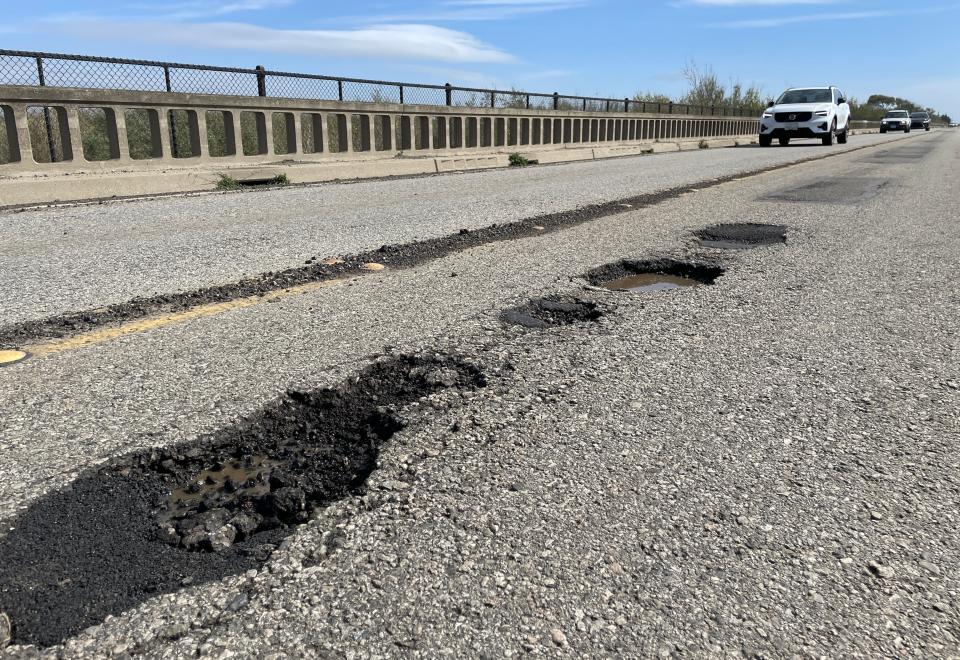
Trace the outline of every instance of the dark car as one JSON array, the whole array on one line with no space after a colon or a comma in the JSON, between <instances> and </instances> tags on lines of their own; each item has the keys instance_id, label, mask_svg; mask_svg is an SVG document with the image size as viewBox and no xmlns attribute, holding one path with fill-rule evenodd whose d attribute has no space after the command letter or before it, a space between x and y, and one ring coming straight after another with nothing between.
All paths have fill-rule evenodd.
<instances>
[{"instance_id":1,"label":"dark car","mask_svg":"<svg viewBox=\"0 0 960 660\"><path fill-rule=\"evenodd\" d=\"M930 115L926 112L915 112L910 114L911 122L911 128L922 128L928 132L930 129Z\"/></svg>"}]
</instances>

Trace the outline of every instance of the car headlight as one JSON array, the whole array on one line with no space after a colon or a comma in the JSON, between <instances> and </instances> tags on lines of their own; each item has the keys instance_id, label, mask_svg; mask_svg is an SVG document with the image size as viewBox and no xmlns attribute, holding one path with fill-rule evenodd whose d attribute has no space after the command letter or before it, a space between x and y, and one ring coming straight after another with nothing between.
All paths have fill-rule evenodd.
<instances>
[{"instance_id":1,"label":"car headlight","mask_svg":"<svg viewBox=\"0 0 960 660\"><path fill-rule=\"evenodd\" d=\"M774 116L773 113L768 112L764 112L762 116L764 118L771 118Z\"/></svg>"},{"instance_id":2,"label":"car headlight","mask_svg":"<svg viewBox=\"0 0 960 660\"><path fill-rule=\"evenodd\" d=\"M814 115L825 117L829 115L829 111L819 111L814 113L816 114Z\"/></svg>"}]
</instances>

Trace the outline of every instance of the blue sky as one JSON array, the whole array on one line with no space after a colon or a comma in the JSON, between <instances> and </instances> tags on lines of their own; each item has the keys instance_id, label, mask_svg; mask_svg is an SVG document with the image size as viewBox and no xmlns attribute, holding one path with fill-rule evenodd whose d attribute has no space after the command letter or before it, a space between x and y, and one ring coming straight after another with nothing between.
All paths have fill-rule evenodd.
<instances>
[{"instance_id":1,"label":"blue sky","mask_svg":"<svg viewBox=\"0 0 960 660\"><path fill-rule=\"evenodd\" d=\"M262 65L274 69L381 79L461 84L616 97L647 89L676 96L685 91L680 69L689 62L712 67L723 80L758 84L772 97L786 86L833 83L862 100L873 92L906 97L960 118L960 3L956 0L457 0L320 2L313 0L46 0L7 3L0 29L0 45L5 48L104 55L238 66Z\"/></svg>"}]
</instances>

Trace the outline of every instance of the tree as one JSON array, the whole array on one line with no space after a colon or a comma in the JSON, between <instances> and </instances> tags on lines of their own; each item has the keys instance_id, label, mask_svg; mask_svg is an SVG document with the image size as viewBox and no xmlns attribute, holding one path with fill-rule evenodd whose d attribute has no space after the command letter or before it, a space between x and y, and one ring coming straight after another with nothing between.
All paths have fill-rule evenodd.
<instances>
[{"instance_id":1,"label":"tree","mask_svg":"<svg viewBox=\"0 0 960 660\"><path fill-rule=\"evenodd\" d=\"M721 83L711 67L698 68L695 62L691 61L683 66L682 73L688 84L689 88L685 96L680 99L682 103L696 106L709 107L729 106L736 107L749 107L758 108L762 107L762 89L754 84L745 87L740 81L731 82L728 87Z\"/></svg>"},{"instance_id":2,"label":"tree","mask_svg":"<svg viewBox=\"0 0 960 660\"><path fill-rule=\"evenodd\" d=\"M851 116L858 120L879 121L888 110L899 109L915 112L923 111L928 112L933 123L950 123L948 116L938 114L934 108L926 108L908 99L881 94L871 94L865 103L860 103L856 98L850 98L848 102L851 108Z\"/></svg>"},{"instance_id":3,"label":"tree","mask_svg":"<svg viewBox=\"0 0 960 660\"><path fill-rule=\"evenodd\" d=\"M663 94L646 91L636 92L633 97L633 101L637 102L658 103L669 103L673 100L668 96Z\"/></svg>"}]
</instances>

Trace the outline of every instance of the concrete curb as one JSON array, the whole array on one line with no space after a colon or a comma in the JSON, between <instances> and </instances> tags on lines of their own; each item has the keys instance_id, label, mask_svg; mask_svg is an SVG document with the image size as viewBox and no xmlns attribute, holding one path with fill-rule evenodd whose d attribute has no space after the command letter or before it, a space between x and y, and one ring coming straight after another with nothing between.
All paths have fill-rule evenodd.
<instances>
[{"instance_id":1,"label":"concrete curb","mask_svg":"<svg viewBox=\"0 0 960 660\"><path fill-rule=\"evenodd\" d=\"M489 154L455 154L435 157L350 160L316 163L279 162L273 165L209 167L152 171L97 171L67 174L25 175L0 178L0 208L76 202L116 197L120 198L209 191L214 191L221 176L228 175L240 181L250 178L253 170L260 179L267 173L286 174L290 182L300 184L345 180L418 175L496 168L509 166L509 152ZM700 149L700 139L631 145L589 146L522 153L529 158L543 164L571 162ZM723 148L756 142L755 138L744 137L739 140L728 138L702 140L710 148Z\"/></svg>"}]
</instances>

